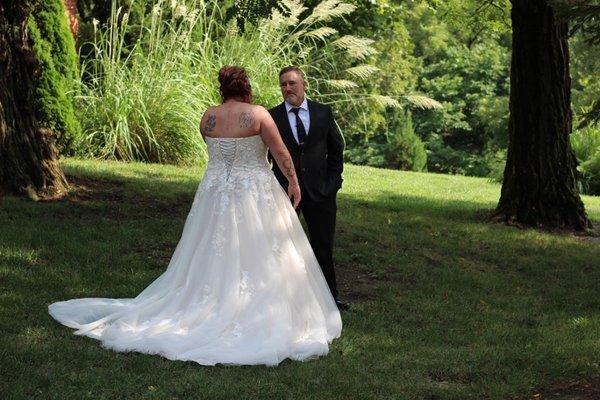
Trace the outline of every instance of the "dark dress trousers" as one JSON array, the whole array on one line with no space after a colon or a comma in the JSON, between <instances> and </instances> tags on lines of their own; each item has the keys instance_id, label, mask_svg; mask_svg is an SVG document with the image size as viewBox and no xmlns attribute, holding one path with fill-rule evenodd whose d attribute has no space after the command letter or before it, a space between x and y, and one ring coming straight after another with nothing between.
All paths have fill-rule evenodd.
<instances>
[{"instance_id":1,"label":"dark dress trousers","mask_svg":"<svg viewBox=\"0 0 600 400\"><path fill-rule=\"evenodd\" d=\"M298 176L302 197L299 210L304 216L308 230L308 234L310 242L333 296L337 299L338 294L332 254L336 219L336 195L342 183L344 141L335 123L331 107L314 101L307 100L310 122L310 127L303 145L298 144L293 134L284 102L269 111L292 158ZM273 161L273 172L283 188L287 191L287 178Z\"/></svg>"}]
</instances>

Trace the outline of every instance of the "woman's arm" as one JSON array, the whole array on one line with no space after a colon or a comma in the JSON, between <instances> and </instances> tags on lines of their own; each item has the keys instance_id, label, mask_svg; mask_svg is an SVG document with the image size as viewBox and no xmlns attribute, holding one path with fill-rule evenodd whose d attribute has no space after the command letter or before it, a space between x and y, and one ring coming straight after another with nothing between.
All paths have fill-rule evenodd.
<instances>
[{"instance_id":1,"label":"woman's arm","mask_svg":"<svg viewBox=\"0 0 600 400\"><path fill-rule=\"evenodd\" d=\"M290 154L282 140L276 125L268 111L262 107L259 107L260 121L260 133L263 140L279 168L283 173L288 181L288 194L293 203L295 209L300 202L301 196L298 180L292 159Z\"/></svg>"}]
</instances>

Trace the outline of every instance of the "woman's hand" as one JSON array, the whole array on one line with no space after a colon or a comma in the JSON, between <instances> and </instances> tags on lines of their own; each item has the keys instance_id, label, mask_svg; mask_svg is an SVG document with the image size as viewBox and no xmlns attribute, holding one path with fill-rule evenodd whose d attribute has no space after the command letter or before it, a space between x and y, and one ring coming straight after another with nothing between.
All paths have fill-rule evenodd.
<instances>
[{"instance_id":1,"label":"woman's hand","mask_svg":"<svg viewBox=\"0 0 600 400\"><path fill-rule=\"evenodd\" d=\"M288 186L288 195L292 203L295 210L298 206L300 202L301 198L301 193L299 185L297 182L293 182L295 183L290 183Z\"/></svg>"}]
</instances>

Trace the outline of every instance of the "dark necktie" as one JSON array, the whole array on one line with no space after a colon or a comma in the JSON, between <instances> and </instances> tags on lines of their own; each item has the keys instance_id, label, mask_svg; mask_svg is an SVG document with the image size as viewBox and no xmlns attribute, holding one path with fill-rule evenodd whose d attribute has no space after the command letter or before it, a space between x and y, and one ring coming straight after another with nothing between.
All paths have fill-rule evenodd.
<instances>
[{"instance_id":1,"label":"dark necktie","mask_svg":"<svg viewBox=\"0 0 600 400\"><path fill-rule=\"evenodd\" d=\"M304 142L306 137L306 133L305 128L299 116L299 114L300 108L291 108L291 111L295 114L296 120L296 124L298 140L301 146Z\"/></svg>"}]
</instances>

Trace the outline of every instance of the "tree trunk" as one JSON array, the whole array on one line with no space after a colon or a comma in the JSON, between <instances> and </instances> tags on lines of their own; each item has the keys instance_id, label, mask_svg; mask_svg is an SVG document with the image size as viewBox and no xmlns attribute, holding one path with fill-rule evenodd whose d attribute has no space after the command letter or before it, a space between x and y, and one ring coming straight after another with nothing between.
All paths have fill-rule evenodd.
<instances>
[{"instance_id":1,"label":"tree trunk","mask_svg":"<svg viewBox=\"0 0 600 400\"><path fill-rule=\"evenodd\" d=\"M501 195L496 211L496 218L521 225L576 230L584 230L591 226L577 189L577 162L569 141L572 125L572 115L570 103L571 85L569 70L569 56L567 39L568 29L567 23L557 21L553 10L546 0L512 0L513 43L511 73L509 135L509 147Z\"/></svg>"},{"instance_id":2,"label":"tree trunk","mask_svg":"<svg viewBox=\"0 0 600 400\"><path fill-rule=\"evenodd\" d=\"M73 37L77 38L79 31L78 11L77 6L77 0L64 0L65 7L67 14L70 29Z\"/></svg>"},{"instance_id":3,"label":"tree trunk","mask_svg":"<svg viewBox=\"0 0 600 400\"><path fill-rule=\"evenodd\" d=\"M53 143L54 133L49 129L42 127L39 122L39 112L36 108L34 79L40 68L28 37L27 20L33 9L35 1L12 1L0 3L0 186L9 192L26 194L33 199L59 196L66 192L67 185L65 177L58 163L58 153Z\"/></svg>"}]
</instances>

